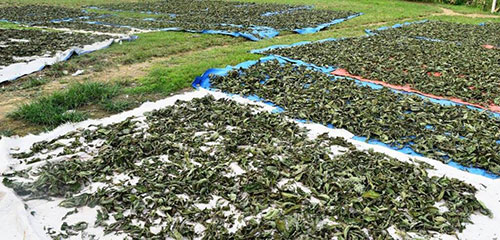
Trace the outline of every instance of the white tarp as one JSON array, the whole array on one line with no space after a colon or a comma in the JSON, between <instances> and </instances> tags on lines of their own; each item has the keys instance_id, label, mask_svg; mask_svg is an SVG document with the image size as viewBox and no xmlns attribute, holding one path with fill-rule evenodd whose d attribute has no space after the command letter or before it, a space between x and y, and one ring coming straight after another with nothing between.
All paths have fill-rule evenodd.
<instances>
[{"instance_id":1,"label":"white tarp","mask_svg":"<svg viewBox=\"0 0 500 240\"><path fill-rule=\"evenodd\" d=\"M456 236L460 239L494 239L500 237L500 232L498 228L500 224L500 180L495 180L456 169L439 161L421 157L413 157L381 146L369 144L351 139L354 135L344 129L333 129L317 124L298 124L309 129L309 136L314 137L325 132L334 137L343 137L360 149L372 149L377 152L384 153L401 161L412 162L411 159L416 159L431 164L436 169L428 171L430 176L445 176L458 179L472 185L478 189L476 196L493 214L492 218L477 213L471 216L472 224L467 224L465 230ZM43 226L59 228L62 214L69 210L57 206L57 200L51 202L43 200L31 201L27 203L28 209L24 208L24 202L9 189L1 185L0 190L0 239L48 239ZM231 96L218 92L211 92L207 90L202 89L174 96L155 102L149 102L136 109L99 120L88 120L80 123L63 125L50 132L37 135L31 135L20 138L16 137L0 139L0 173L16 166L17 162L10 157L9 153L27 151L33 143L44 140L50 140L80 128L86 128L90 125L101 124L105 125L120 122L129 117L141 117L144 113L172 105L178 100L187 100L212 95L216 98L229 98L243 104L252 103L261 106L264 111L273 111L273 107L236 96ZM78 209L79 213L72 215L74 221L89 220L89 229L84 231L96 235L97 239L123 239L125 236L108 235L104 236L101 229L92 227L93 223L92 218L97 210L86 207ZM434 239L456 239L455 236L436 234ZM392 225L387 231L396 232ZM37 210L35 216L29 213L33 210ZM81 239L81 236L74 236L73 239ZM398 238L397 234L392 236Z\"/></svg>"},{"instance_id":2,"label":"white tarp","mask_svg":"<svg viewBox=\"0 0 500 240\"><path fill-rule=\"evenodd\" d=\"M122 37L111 39L104 41L95 43L90 45L86 45L81 48L76 47L69 49L65 51L61 51L57 53L53 56L48 56L37 57L32 60L28 62L15 63L7 66L0 66L0 83L14 80L25 75L40 71L45 67L52 65L59 62L65 61L75 54L80 55L86 54L95 51L103 49L109 46L115 42L120 42L124 40L130 40L134 37L126 36L122 36Z\"/></svg>"}]
</instances>

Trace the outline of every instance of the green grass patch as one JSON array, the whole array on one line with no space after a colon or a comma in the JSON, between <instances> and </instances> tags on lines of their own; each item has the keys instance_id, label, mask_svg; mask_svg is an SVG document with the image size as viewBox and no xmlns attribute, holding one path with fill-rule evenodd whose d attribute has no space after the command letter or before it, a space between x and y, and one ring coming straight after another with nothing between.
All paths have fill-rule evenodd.
<instances>
[{"instance_id":1,"label":"green grass patch","mask_svg":"<svg viewBox=\"0 0 500 240\"><path fill-rule=\"evenodd\" d=\"M26 28L19 25L14 23L4 22L0 22L0 28L7 29L24 29Z\"/></svg>"},{"instance_id":2,"label":"green grass patch","mask_svg":"<svg viewBox=\"0 0 500 240\"><path fill-rule=\"evenodd\" d=\"M425 18L431 20L445 21L458 23L475 24L483 23L488 22L500 22L500 18L475 18L456 16L432 16L428 18Z\"/></svg>"},{"instance_id":3,"label":"green grass patch","mask_svg":"<svg viewBox=\"0 0 500 240\"><path fill-rule=\"evenodd\" d=\"M102 109L109 113L118 113L129 109L135 104L131 101L125 100L114 100L112 101L105 101L101 102L101 105Z\"/></svg>"},{"instance_id":4,"label":"green grass patch","mask_svg":"<svg viewBox=\"0 0 500 240\"><path fill-rule=\"evenodd\" d=\"M324 31L311 35L297 35L299 34L288 35L281 38L277 38L269 39L257 42L246 41L242 42L236 46L232 45L218 47L192 52L188 54L176 56L157 64L152 68L147 76L139 79L140 86L130 89L130 93L143 93L160 92L168 94L191 86L192 81L210 68L221 68L230 65L235 65L242 62L252 60L256 60L264 56L249 53L250 50L261 48L277 44L289 44L302 41L311 40L318 40L333 37L358 36L363 34L364 27L355 27L347 29L337 29L335 32L331 31Z\"/></svg>"},{"instance_id":5,"label":"green grass patch","mask_svg":"<svg viewBox=\"0 0 500 240\"><path fill-rule=\"evenodd\" d=\"M11 129L4 129L0 130L0 140L2 136L9 137L15 134L14 133Z\"/></svg>"},{"instance_id":6,"label":"green grass patch","mask_svg":"<svg viewBox=\"0 0 500 240\"><path fill-rule=\"evenodd\" d=\"M36 30L40 30L40 28L30 27L24 26L19 24L7 22L1 22L0 20L0 28L3 29L10 29L27 30L25 29L30 30L31 28L31 30L35 29ZM51 30L47 29L46 31L54 31L56 30Z\"/></svg>"},{"instance_id":7,"label":"green grass patch","mask_svg":"<svg viewBox=\"0 0 500 240\"><path fill-rule=\"evenodd\" d=\"M114 44L110 47L93 53L75 57L69 61L58 63L47 69L46 74L51 77L56 78L64 76L64 71L71 73L75 72L80 69L87 69L97 72L103 71L117 65L126 65L144 62L156 58L161 58L192 51L198 51L212 47L236 43L244 42L244 39L230 38L220 35L198 34L194 34L179 32L152 32L148 33L138 34L139 38L137 40L120 44Z\"/></svg>"},{"instance_id":8,"label":"green grass patch","mask_svg":"<svg viewBox=\"0 0 500 240\"><path fill-rule=\"evenodd\" d=\"M37 87L46 84L48 81L48 79L43 77L30 77L28 81L22 84L22 89Z\"/></svg>"},{"instance_id":9,"label":"green grass patch","mask_svg":"<svg viewBox=\"0 0 500 240\"><path fill-rule=\"evenodd\" d=\"M88 8L87 11L99 14L104 14L102 15L109 14L114 15L122 17L139 18L156 18L159 16L167 16L165 15L151 14L138 12L128 11L116 11L101 9L92 9Z\"/></svg>"},{"instance_id":10,"label":"green grass patch","mask_svg":"<svg viewBox=\"0 0 500 240\"><path fill-rule=\"evenodd\" d=\"M442 7L450 9L458 13L467 14L472 14L476 13L494 15L499 15L499 13L495 13L495 14L490 13L491 9L491 3L488 4L484 6L478 6L456 5L443 5ZM497 6L498 8L498 3Z\"/></svg>"},{"instance_id":11,"label":"green grass patch","mask_svg":"<svg viewBox=\"0 0 500 240\"><path fill-rule=\"evenodd\" d=\"M117 95L120 91L120 87L117 85L93 82L88 82L86 83L78 83L70 86L67 90L56 92L50 95L38 98L38 99L31 103L22 105L8 116L14 119L26 121L35 124L49 127L53 127L66 122L74 122L86 119L86 114L74 110L79 107L93 103L100 102L108 100Z\"/></svg>"}]
</instances>

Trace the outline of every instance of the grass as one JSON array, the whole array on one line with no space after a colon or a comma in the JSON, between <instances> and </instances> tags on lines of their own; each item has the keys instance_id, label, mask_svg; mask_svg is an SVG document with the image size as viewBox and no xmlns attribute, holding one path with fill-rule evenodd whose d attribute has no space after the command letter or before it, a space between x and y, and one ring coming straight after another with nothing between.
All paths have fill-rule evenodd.
<instances>
[{"instance_id":1,"label":"grass","mask_svg":"<svg viewBox=\"0 0 500 240\"><path fill-rule=\"evenodd\" d=\"M99 72L105 70L110 67L120 65L126 65L144 62L156 58L160 58L187 52L193 51L234 43L243 42L243 39L229 38L218 35L196 34L191 34L179 32L171 32L167 33L161 32L148 33L138 34L138 39L134 41L115 44L111 47L103 50L77 57L69 61L56 64L52 66L48 69L48 75L55 78L63 76L63 71L74 72L80 69L91 68L92 71Z\"/></svg>"},{"instance_id":2,"label":"grass","mask_svg":"<svg viewBox=\"0 0 500 240\"><path fill-rule=\"evenodd\" d=\"M10 136L14 135L14 132L10 129L6 129L4 130L0 130L0 140L2 136L10 137Z\"/></svg>"},{"instance_id":3,"label":"grass","mask_svg":"<svg viewBox=\"0 0 500 240\"><path fill-rule=\"evenodd\" d=\"M494 20L490 18L473 18L459 17L459 18L451 16L433 16L428 18L426 18L430 20L445 21L449 21L461 23L472 24L477 24L487 22L499 22L500 19L496 20L497 19Z\"/></svg>"},{"instance_id":4,"label":"grass","mask_svg":"<svg viewBox=\"0 0 500 240\"><path fill-rule=\"evenodd\" d=\"M243 42L236 47L232 45L212 48L174 57L154 65L147 76L139 79L141 86L128 90L133 93L162 92L167 93L171 93L190 86L195 77L199 76L204 73L207 69L214 68L221 68L230 65L234 65L246 61L259 59L262 55L252 54L248 52L251 50L278 44L289 44L302 41L311 41L334 37L339 37L359 36L364 34L365 27L359 26L351 28L340 28L333 31L325 31L310 35L289 35L279 38L269 39L257 42L253 42L247 41Z\"/></svg>"},{"instance_id":5,"label":"grass","mask_svg":"<svg viewBox=\"0 0 500 240\"><path fill-rule=\"evenodd\" d=\"M48 82L48 79L41 77L31 77L28 82L23 83L22 87L25 88L30 88L37 87L43 85Z\"/></svg>"},{"instance_id":6,"label":"grass","mask_svg":"<svg viewBox=\"0 0 500 240\"><path fill-rule=\"evenodd\" d=\"M113 101L105 101L101 103L101 107L106 111L110 113L117 113L130 109L130 107L134 105L133 102L126 100L117 100Z\"/></svg>"},{"instance_id":7,"label":"grass","mask_svg":"<svg viewBox=\"0 0 500 240\"><path fill-rule=\"evenodd\" d=\"M18 120L23 120L34 124L52 127L68 122L76 122L86 119L86 114L75 110L79 107L93 103L104 102L119 94L121 88L117 85L113 85L93 82L89 82L85 83L78 83L71 86L66 90L54 93L40 98L31 103L22 105L15 112L11 113L11 118Z\"/></svg>"},{"instance_id":8,"label":"grass","mask_svg":"<svg viewBox=\"0 0 500 240\"><path fill-rule=\"evenodd\" d=\"M337 10L348 10L365 13L364 15L334 26L327 30L314 34L307 35L287 34L271 39L255 42L247 41L243 39L217 35L197 34L177 32L159 32L138 34L139 39L121 44L116 44L104 50L78 57L66 62L57 64L42 72L44 80L38 82L34 79L19 81L26 86L39 86L47 82L54 81L65 76L64 71L71 73L83 68L88 72L101 72L117 66L136 64L156 60L148 66L147 75L138 77L132 80L134 86L123 89L116 94L126 94L138 96L164 96L188 88L195 77L200 75L209 68L218 68L237 64L244 61L258 59L262 56L248 53L249 50L266 47L277 44L288 44L301 41L319 40L324 38L358 36L364 34L364 29L391 25L405 21L412 21L425 19L449 21L476 24L480 22L491 21L500 22L500 19L493 19L471 18L459 16L433 16L442 12L441 7L447 7L457 11L462 9L468 13L488 14L477 8L452 7L448 5L419 3L393 0L317 0L312 3L308 0L239 0L246 1L297 4L312 4L319 8ZM138 105L129 103L127 99L110 100L104 103L100 96L91 95L88 99L70 107L61 107L57 104L42 102L60 95L67 95L68 89L35 100L31 103L22 106L10 116L16 119L20 119L26 122L52 127L67 121L76 121L87 116L81 112L68 112L68 109L74 109L81 105L97 104L103 111L111 113L119 112ZM50 4L72 6L90 5L103 3L99 0L50 0L43 3ZM6 0L7 4L17 4L40 3L40 0ZM131 17L143 17L142 13L136 16L132 14ZM124 3L131 0L119 0Z\"/></svg>"},{"instance_id":9,"label":"grass","mask_svg":"<svg viewBox=\"0 0 500 240\"><path fill-rule=\"evenodd\" d=\"M488 6L483 9L483 7L481 6L475 6L457 5L443 5L443 7L451 9L456 12L460 13L467 14L481 13L486 14L490 13L491 9L491 5ZM495 13L495 15L499 15L499 13ZM498 3L497 6L498 8Z\"/></svg>"},{"instance_id":10,"label":"grass","mask_svg":"<svg viewBox=\"0 0 500 240\"><path fill-rule=\"evenodd\" d=\"M104 15L107 14L111 14L123 17L136 18L140 18L138 19L145 18L155 18L159 16L167 16L169 15L157 14L153 14L137 12L129 11L117 11L101 9L87 9L87 11Z\"/></svg>"},{"instance_id":11,"label":"grass","mask_svg":"<svg viewBox=\"0 0 500 240\"><path fill-rule=\"evenodd\" d=\"M16 29L21 30L32 29L36 29L38 28L23 26L13 23L0 21L0 28L5 29Z\"/></svg>"}]
</instances>

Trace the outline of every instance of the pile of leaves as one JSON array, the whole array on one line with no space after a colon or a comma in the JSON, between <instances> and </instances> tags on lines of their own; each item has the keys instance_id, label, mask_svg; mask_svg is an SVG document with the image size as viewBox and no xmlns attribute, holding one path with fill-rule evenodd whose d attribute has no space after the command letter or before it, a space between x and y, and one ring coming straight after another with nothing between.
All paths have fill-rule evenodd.
<instances>
[{"instance_id":1,"label":"pile of leaves","mask_svg":"<svg viewBox=\"0 0 500 240\"><path fill-rule=\"evenodd\" d=\"M26 169L4 174L3 183L13 189L27 200L40 198L63 197L60 206L74 209L81 206L97 207L99 211L95 222L80 222L74 225L63 222L60 231L51 232L54 237L66 237L78 234L89 226L102 226L107 233L124 234L133 239L163 239L167 237L177 239L200 237L208 239L264 239L275 238L298 239L369 239L390 239L386 229L393 226L404 232L415 232L426 237L429 231L452 234L463 229L471 214L478 212L485 214L491 214L474 196L476 188L458 180L445 177L427 176L427 164L402 162L379 153L360 151L342 139L329 137L325 134L309 139L306 130L276 114L258 112L254 107L241 105L228 100L214 100L211 96L186 102L182 102L151 113L144 118L131 119L108 126L96 126L70 133L52 141L35 143L30 152L15 154L16 158L28 165L43 163L41 167ZM96 191L89 191L88 186L96 184L102 186ZM448 210L439 210L438 204L442 204ZM76 209L68 211L68 215L78 213Z\"/></svg>"},{"instance_id":2,"label":"pile of leaves","mask_svg":"<svg viewBox=\"0 0 500 240\"><path fill-rule=\"evenodd\" d=\"M492 117L488 112L470 109L464 106L446 106L431 102L418 96L396 93L386 88L376 89L361 85L350 79L337 79L333 82L330 76L319 72L288 64L283 65L275 61L256 64L250 68L232 71L226 76L211 76L212 86L227 92L245 95L256 95L285 109L285 114L293 118L309 120L326 125L332 123L334 127L345 129L358 136L381 141L396 148L410 147L416 152L428 157L447 162L452 160L466 166L472 166L488 170L496 174L500 174L500 144L495 141L500 140L500 118Z\"/></svg>"},{"instance_id":3,"label":"pile of leaves","mask_svg":"<svg viewBox=\"0 0 500 240\"><path fill-rule=\"evenodd\" d=\"M0 8L0 20L4 20L23 24L31 26L38 26L54 28L64 28L82 30L103 32L116 33L125 33L130 31L130 29L112 25L96 24L100 20L110 18L110 16L89 12L83 9L71 8L57 6L43 5L22 5L18 6L5 6Z\"/></svg>"},{"instance_id":4,"label":"pile of leaves","mask_svg":"<svg viewBox=\"0 0 500 240\"><path fill-rule=\"evenodd\" d=\"M131 29L128 27L126 27L116 24L115 25L106 23L102 23L97 24L97 22L88 21L84 21L78 20L80 21L69 21L51 22L47 22L40 24L37 26L56 29L65 29L80 30L96 32L105 33L111 33L126 34L131 32ZM137 20L138 23L143 21Z\"/></svg>"},{"instance_id":5,"label":"pile of leaves","mask_svg":"<svg viewBox=\"0 0 500 240\"><path fill-rule=\"evenodd\" d=\"M497 50L487 49L475 46L448 42L436 42L386 34L368 37L359 37L320 42L289 48L274 49L266 52L266 54L273 54L301 60L320 66L334 66L345 69L350 73L367 79L376 80L398 85L407 85L422 92L452 98L458 98L473 103L481 104L487 107L491 104L500 105L500 55Z\"/></svg>"},{"instance_id":6,"label":"pile of leaves","mask_svg":"<svg viewBox=\"0 0 500 240\"><path fill-rule=\"evenodd\" d=\"M483 25L477 25L457 23L436 21L431 21L423 23L412 24L401 27L373 31L374 33L386 35L395 35L406 36L416 38L423 38L438 41L450 41L477 46L482 45L491 45L500 47L500 23L486 23Z\"/></svg>"},{"instance_id":7,"label":"pile of leaves","mask_svg":"<svg viewBox=\"0 0 500 240\"><path fill-rule=\"evenodd\" d=\"M27 29L20 30L16 29L0 29L0 66L6 66L13 63L28 61L34 56L40 56L51 55L58 51L64 51L74 47L80 47L109 39L112 37L104 35L97 35L78 33L59 32Z\"/></svg>"},{"instance_id":8,"label":"pile of leaves","mask_svg":"<svg viewBox=\"0 0 500 240\"><path fill-rule=\"evenodd\" d=\"M130 3L105 4L96 6L90 6L84 9L30 5L0 8L0 19L27 24L41 26L111 32L123 32L132 28L152 30L172 28L191 31L216 30L235 32L255 33L257 31L278 29L290 31L308 27L315 27L320 24L329 23L336 19L345 18L355 13L346 11L317 10L310 6L302 6L278 4L265 4L219 1L205 0L184 0L168 1L164 0Z\"/></svg>"},{"instance_id":9,"label":"pile of leaves","mask_svg":"<svg viewBox=\"0 0 500 240\"><path fill-rule=\"evenodd\" d=\"M164 14L168 14L176 25L185 29L203 30L204 29L214 29L214 26L224 24L237 25L247 29L252 26L264 26L284 30L292 30L309 27L314 27L320 24L331 22L335 19L344 18L354 14L353 12L345 11L317 10L310 6L293 5L283 4L233 2L222 1L200 0L196 1L186 0L174 1L166 0L150 2L107 4L97 6L102 9L152 13L159 15Z\"/></svg>"},{"instance_id":10,"label":"pile of leaves","mask_svg":"<svg viewBox=\"0 0 500 240\"><path fill-rule=\"evenodd\" d=\"M6 6L0 8L0 20L5 20L29 24L39 24L51 21L52 20L60 20L73 18L74 19L89 15L80 9L46 5L23 5L17 6Z\"/></svg>"}]
</instances>

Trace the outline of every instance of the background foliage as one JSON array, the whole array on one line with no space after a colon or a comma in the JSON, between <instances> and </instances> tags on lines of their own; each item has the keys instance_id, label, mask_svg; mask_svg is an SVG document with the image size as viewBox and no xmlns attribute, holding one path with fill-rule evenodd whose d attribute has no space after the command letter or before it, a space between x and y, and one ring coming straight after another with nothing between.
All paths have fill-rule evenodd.
<instances>
[{"instance_id":1,"label":"background foliage","mask_svg":"<svg viewBox=\"0 0 500 240\"><path fill-rule=\"evenodd\" d=\"M410 0L408 1L419 2L432 2L445 4L458 5L463 5L476 6L481 8L484 10L489 10L492 4L492 0Z\"/></svg>"}]
</instances>

